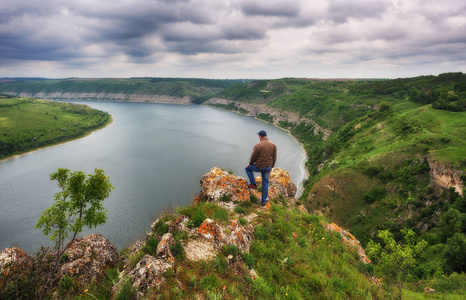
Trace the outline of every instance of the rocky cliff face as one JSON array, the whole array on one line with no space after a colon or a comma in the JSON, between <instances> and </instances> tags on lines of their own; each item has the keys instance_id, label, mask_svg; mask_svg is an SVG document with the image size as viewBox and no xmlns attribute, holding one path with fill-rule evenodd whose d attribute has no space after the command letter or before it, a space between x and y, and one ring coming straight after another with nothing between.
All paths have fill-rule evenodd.
<instances>
[{"instance_id":1,"label":"rocky cliff face","mask_svg":"<svg viewBox=\"0 0 466 300\"><path fill-rule=\"evenodd\" d=\"M329 137L332 132L330 130L322 128L321 126L314 121L308 118L300 117L300 115L296 113L285 111L280 111L267 106L268 105L262 104L248 103L235 101L219 98L211 98L204 104L211 105L220 104L224 105L228 105L233 103L237 108L246 110L246 111L250 112L246 115L250 116L256 116L260 114L270 114L273 118L273 123L276 124L281 121L286 121L294 124L298 124L304 122L311 123L314 127L314 134L322 134L322 138L325 140Z\"/></svg>"},{"instance_id":2,"label":"rocky cliff face","mask_svg":"<svg viewBox=\"0 0 466 300\"><path fill-rule=\"evenodd\" d=\"M178 97L166 95L142 94L109 93L101 92L103 93L81 93L61 92L45 93L47 92L29 93L23 92L18 94L5 92L5 94L8 94L21 97L29 97L42 99L59 100L80 100L93 101L97 100L102 101L112 101L133 102L156 103L181 104L186 105L192 103L190 97Z\"/></svg>"},{"instance_id":3,"label":"rocky cliff face","mask_svg":"<svg viewBox=\"0 0 466 300\"><path fill-rule=\"evenodd\" d=\"M461 179L462 172L456 170L450 166L446 164L441 163L432 157L428 156L426 159L429 165L430 169L431 185L435 187L439 187L444 189L448 189L453 187L457 193L461 196L463 195L464 183Z\"/></svg>"},{"instance_id":4,"label":"rocky cliff face","mask_svg":"<svg viewBox=\"0 0 466 300\"><path fill-rule=\"evenodd\" d=\"M119 281L112 286L112 294L117 295L128 281L138 292L137 298L143 298L149 288L159 288L166 282L168 270L172 270L177 263L178 247L182 247L187 262L198 263L215 259L227 247L233 247L241 253L248 253L254 236L255 226L260 225L263 214L269 210L271 206L263 207L256 203L251 202L254 197L260 198L260 192L249 189L246 179L231 174L218 168L213 168L210 172L204 175L200 181L202 189L199 195L195 197L194 202L214 203L227 211L231 219L224 223L206 217L197 227L192 218L186 215L163 216L152 224L152 230L144 241L138 241L127 250L125 255L120 256L113 245L104 237L96 234L77 240L64 256L57 275L60 278L70 276L86 285L105 276L105 269L120 264ZM308 214L305 208L295 200L296 187L285 170L274 168L270 177L269 202L275 198L274 204L297 210L301 214ZM361 245L351 234L334 224L323 224L323 228L330 232L337 232L350 250L358 252L362 262L369 263ZM4 249L0 257L0 271L4 274L11 264L28 256L18 248ZM244 263L228 254L227 259L240 272L244 272ZM236 209L245 203L252 208L247 214ZM253 280L260 275L252 268L246 271ZM157 244L156 250L147 251L155 240ZM240 217L247 221L243 227ZM298 238L297 234L293 232L293 238ZM257 182L260 186L260 176Z\"/></svg>"}]
</instances>

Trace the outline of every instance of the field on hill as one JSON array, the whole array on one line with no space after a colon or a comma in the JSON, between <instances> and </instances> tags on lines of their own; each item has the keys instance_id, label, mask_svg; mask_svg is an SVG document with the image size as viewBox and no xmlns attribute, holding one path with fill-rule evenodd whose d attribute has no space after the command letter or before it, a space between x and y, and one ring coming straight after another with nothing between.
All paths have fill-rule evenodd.
<instances>
[{"instance_id":1,"label":"field on hill","mask_svg":"<svg viewBox=\"0 0 466 300\"><path fill-rule=\"evenodd\" d=\"M16 98L8 96L0 96L0 159L16 154L23 153L38 148L84 136L91 131L106 125L112 119L108 113L92 109L88 106L69 103L60 103L41 100L21 98Z\"/></svg>"}]
</instances>

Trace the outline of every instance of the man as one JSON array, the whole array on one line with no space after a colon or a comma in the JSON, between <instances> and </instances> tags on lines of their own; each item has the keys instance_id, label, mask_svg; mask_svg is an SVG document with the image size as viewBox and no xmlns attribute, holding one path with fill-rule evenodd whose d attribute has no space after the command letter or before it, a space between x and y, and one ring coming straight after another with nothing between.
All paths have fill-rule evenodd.
<instances>
[{"instance_id":1,"label":"man","mask_svg":"<svg viewBox=\"0 0 466 300\"><path fill-rule=\"evenodd\" d=\"M253 172L261 172L262 182L262 192L261 203L264 207L267 201L268 191L269 177L270 173L276 162L277 152L275 144L274 144L268 140L266 132L262 129L258 134L260 142L256 144L253 150L249 163L245 169L248 176L250 183L248 188L257 189L257 187Z\"/></svg>"}]
</instances>

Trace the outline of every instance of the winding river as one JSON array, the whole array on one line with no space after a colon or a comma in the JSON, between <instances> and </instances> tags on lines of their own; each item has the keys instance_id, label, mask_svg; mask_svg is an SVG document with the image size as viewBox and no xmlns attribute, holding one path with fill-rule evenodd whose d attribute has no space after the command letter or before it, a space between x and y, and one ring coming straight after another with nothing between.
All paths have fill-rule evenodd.
<instances>
[{"instance_id":1,"label":"winding river","mask_svg":"<svg viewBox=\"0 0 466 300\"><path fill-rule=\"evenodd\" d=\"M58 190L56 183L49 180L49 175L59 168L67 168L73 171L80 170L91 174L95 168L103 168L115 187L104 203L108 219L104 225L85 231L80 234L101 233L120 249L128 247L138 239L143 239L152 222L164 211L175 211L177 207L191 204L192 197L200 192L199 179L214 166L233 171L237 175L247 178L244 170L254 145L258 142L257 132L262 129L266 130L269 137L278 147L278 157L276 166L288 170L293 180L300 188L306 176L304 164L306 159L303 149L288 133L262 121L225 111L203 106L188 106L161 104L106 102L80 102L112 114L114 120L110 125L83 138L11 158L0 162L0 249L17 245L32 255L41 246L53 246L48 237L44 237L39 229L34 228L42 212L53 204L53 196Z\"/></svg>"}]
</instances>

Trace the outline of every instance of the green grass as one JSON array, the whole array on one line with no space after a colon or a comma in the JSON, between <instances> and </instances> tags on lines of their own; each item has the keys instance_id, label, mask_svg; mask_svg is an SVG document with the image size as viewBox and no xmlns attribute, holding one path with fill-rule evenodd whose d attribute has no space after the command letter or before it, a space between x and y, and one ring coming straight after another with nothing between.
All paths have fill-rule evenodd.
<instances>
[{"instance_id":1,"label":"green grass","mask_svg":"<svg viewBox=\"0 0 466 300\"><path fill-rule=\"evenodd\" d=\"M47 101L24 98L0 98L0 158L4 158L13 155L26 152L31 150L84 136L91 131L104 126L111 121L111 117L105 112L96 110L84 105L80 105L69 103L59 103Z\"/></svg>"}]
</instances>

